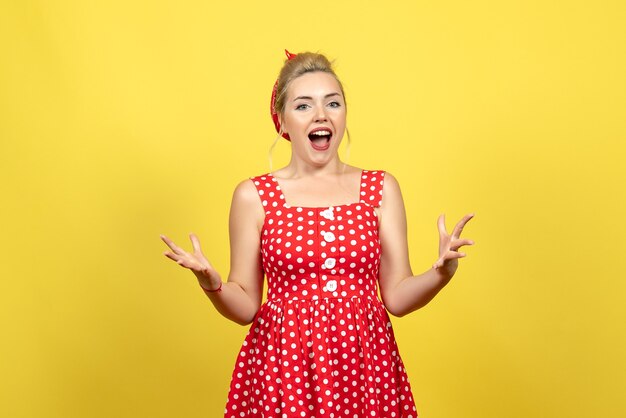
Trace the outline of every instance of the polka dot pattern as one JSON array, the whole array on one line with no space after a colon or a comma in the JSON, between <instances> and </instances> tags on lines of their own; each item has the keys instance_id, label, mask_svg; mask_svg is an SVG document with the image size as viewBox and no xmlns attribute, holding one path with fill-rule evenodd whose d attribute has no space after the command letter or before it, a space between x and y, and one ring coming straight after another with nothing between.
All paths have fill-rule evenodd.
<instances>
[{"instance_id":1,"label":"polka dot pattern","mask_svg":"<svg viewBox=\"0 0 626 418\"><path fill-rule=\"evenodd\" d=\"M261 235L261 249L264 269L268 283L267 300L260 308L240 350L232 378L224 417L320 417L417 417L410 386L395 340L390 320L377 292L377 282L381 248L378 233L378 219L374 208L380 206L385 172L362 170L359 202L344 205L325 207L293 207L288 205L276 179L270 174L252 178L265 210L265 220Z\"/></svg>"}]
</instances>

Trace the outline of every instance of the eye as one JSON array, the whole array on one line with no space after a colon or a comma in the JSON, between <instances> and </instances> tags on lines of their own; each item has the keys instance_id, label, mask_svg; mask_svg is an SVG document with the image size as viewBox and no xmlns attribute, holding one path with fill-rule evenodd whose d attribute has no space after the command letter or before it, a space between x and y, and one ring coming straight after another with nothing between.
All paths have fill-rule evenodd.
<instances>
[{"instance_id":1,"label":"eye","mask_svg":"<svg viewBox=\"0 0 626 418\"><path fill-rule=\"evenodd\" d=\"M309 105L307 104L300 104L298 105L297 105L295 109L298 110L306 110Z\"/></svg>"},{"instance_id":2,"label":"eye","mask_svg":"<svg viewBox=\"0 0 626 418\"><path fill-rule=\"evenodd\" d=\"M339 102L335 101L331 102L329 104L330 107L337 108L341 106L341 104Z\"/></svg>"}]
</instances>

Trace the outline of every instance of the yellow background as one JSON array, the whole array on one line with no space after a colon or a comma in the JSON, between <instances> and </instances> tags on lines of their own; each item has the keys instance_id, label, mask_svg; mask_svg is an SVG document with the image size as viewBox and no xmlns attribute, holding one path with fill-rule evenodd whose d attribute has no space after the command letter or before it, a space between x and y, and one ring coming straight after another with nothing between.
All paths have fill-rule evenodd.
<instances>
[{"instance_id":1,"label":"yellow background","mask_svg":"<svg viewBox=\"0 0 626 418\"><path fill-rule=\"evenodd\" d=\"M346 90L351 135L350 164L389 171L400 180L408 212L411 259L415 274L428 269L437 256L436 216L445 212L449 230L465 213L476 212L463 234L475 240L452 283L424 310L392 320L422 418L626 417L626 286L624 278L625 224L626 8L621 1L317 1L313 2L107 1L1 1L0 6L0 276L0 416L8 417L217 417L222 414L232 367L246 329L219 317L191 274L163 256L162 233L189 250L188 232L197 233L209 258L225 278L229 263L227 220L232 190L240 180L269 170L267 154L275 135L268 111L270 91L284 58L283 49L320 51L333 58ZM276 167L286 164L290 146L281 140L274 155Z\"/></svg>"}]
</instances>

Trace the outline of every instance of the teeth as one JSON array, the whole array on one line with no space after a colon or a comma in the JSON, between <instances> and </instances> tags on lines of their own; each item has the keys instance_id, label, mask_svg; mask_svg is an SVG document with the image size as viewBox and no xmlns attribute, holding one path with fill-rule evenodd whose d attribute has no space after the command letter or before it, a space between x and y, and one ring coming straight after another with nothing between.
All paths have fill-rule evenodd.
<instances>
[{"instance_id":1,"label":"teeth","mask_svg":"<svg viewBox=\"0 0 626 418\"><path fill-rule=\"evenodd\" d=\"M311 135L315 135L319 136L330 135L330 132L328 131L315 131L317 132L312 132Z\"/></svg>"}]
</instances>

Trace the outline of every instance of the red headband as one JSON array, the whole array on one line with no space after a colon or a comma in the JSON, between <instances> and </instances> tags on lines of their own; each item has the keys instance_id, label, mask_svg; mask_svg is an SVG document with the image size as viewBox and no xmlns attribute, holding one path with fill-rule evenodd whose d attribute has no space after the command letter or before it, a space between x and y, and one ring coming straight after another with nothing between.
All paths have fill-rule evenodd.
<instances>
[{"instance_id":1,"label":"red headband","mask_svg":"<svg viewBox=\"0 0 626 418\"><path fill-rule=\"evenodd\" d=\"M275 108L276 102L278 78L275 83L273 88L271 97L270 110L273 121L277 132L280 132L280 124L279 120L278 115ZM293 59L297 54L293 54L288 51L285 48L285 52L288 59L289 60ZM281 134L285 139L290 140L289 135L286 133Z\"/></svg>"}]
</instances>

